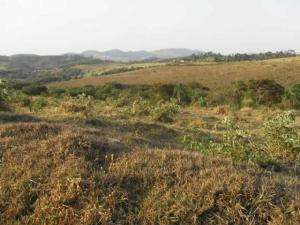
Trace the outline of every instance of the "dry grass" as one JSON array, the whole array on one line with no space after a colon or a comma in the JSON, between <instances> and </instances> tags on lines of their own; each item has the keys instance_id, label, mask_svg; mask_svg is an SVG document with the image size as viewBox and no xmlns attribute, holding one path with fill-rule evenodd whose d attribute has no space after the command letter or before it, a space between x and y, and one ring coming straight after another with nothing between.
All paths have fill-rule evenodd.
<instances>
[{"instance_id":1,"label":"dry grass","mask_svg":"<svg viewBox=\"0 0 300 225\"><path fill-rule=\"evenodd\" d=\"M300 82L300 57L294 58L280 59L261 61L225 63L208 65L194 66L163 66L135 71L118 75L98 77L87 77L82 79L52 84L49 86L66 87L77 87L85 85L96 85L100 86L110 82L118 82L128 84L144 84L167 83L181 82L184 83L192 83L196 82L208 87L213 90L226 88L231 82L238 80L261 79L268 78L276 81L285 86Z\"/></svg>"},{"instance_id":2,"label":"dry grass","mask_svg":"<svg viewBox=\"0 0 300 225\"><path fill-rule=\"evenodd\" d=\"M299 178L282 175L273 175L256 168L245 166L234 165L228 159L204 157L198 154L184 153L180 151L138 150L128 153L122 150L119 145L114 145L97 135L92 129L75 129L68 126L43 123L17 123L0 126L0 148L2 156L0 171L0 224L7 224L242 224L299 224L300 220L299 204L300 200L299 189Z\"/></svg>"}]
</instances>

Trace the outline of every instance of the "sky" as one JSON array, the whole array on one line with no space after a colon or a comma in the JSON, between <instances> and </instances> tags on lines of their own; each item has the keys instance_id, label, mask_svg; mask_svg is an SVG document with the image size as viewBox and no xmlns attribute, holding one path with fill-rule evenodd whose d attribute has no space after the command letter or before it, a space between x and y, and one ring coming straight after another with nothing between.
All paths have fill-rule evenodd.
<instances>
[{"instance_id":1,"label":"sky","mask_svg":"<svg viewBox=\"0 0 300 225\"><path fill-rule=\"evenodd\" d=\"M80 52L91 49L101 51L112 49L131 50L151 50L167 48L187 48L226 53L245 52L249 53L256 52L284 50L294 49L300 53L300 0L150 0L18 0L0 0L0 55L9 55L23 53L44 54L60 54L70 52Z\"/></svg>"}]
</instances>

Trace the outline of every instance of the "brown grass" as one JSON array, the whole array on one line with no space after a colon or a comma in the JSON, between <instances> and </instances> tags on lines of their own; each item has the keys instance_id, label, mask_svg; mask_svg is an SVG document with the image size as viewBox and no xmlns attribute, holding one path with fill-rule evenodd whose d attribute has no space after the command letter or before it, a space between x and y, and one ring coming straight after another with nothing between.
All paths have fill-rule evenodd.
<instances>
[{"instance_id":1,"label":"brown grass","mask_svg":"<svg viewBox=\"0 0 300 225\"><path fill-rule=\"evenodd\" d=\"M118 82L128 84L145 84L168 83L180 82L185 83L192 83L197 82L214 90L225 88L232 82L238 80L261 79L268 78L276 81L285 86L300 82L300 57L295 58L279 59L262 61L248 62L244 62L224 63L208 65L192 66L163 66L145 69L117 75L98 77L87 77L82 79L52 84L49 86L66 87L77 87L85 85L96 85L100 86L110 82Z\"/></svg>"},{"instance_id":2,"label":"brown grass","mask_svg":"<svg viewBox=\"0 0 300 225\"><path fill-rule=\"evenodd\" d=\"M119 145L114 145L97 134L91 129L74 128L64 125L41 123L18 123L12 124L0 125L0 151L1 155L0 168L0 224L242 224L299 224L300 220L299 204L300 200L299 187L299 178L282 175L271 174L254 167L234 165L231 161L220 158L211 158L179 151L144 150L136 150L127 154Z\"/></svg>"}]
</instances>

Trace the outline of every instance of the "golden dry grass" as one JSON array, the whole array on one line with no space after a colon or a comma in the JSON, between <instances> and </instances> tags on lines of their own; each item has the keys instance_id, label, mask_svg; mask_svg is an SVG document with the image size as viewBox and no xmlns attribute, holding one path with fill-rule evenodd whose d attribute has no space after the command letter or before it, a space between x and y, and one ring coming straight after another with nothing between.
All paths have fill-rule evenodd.
<instances>
[{"instance_id":1,"label":"golden dry grass","mask_svg":"<svg viewBox=\"0 0 300 225\"><path fill-rule=\"evenodd\" d=\"M199 154L184 153L180 151L142 150L135 150L129 153L124 152L119 146L114 146L90 129L75 129L69 126L45 123L14 123L0 126L1 157L0 172L0 224L7 224L143 224L238 224L242 225L253 224L299 224L300 220L299 205L300 200L299 189L299 179L281 174L277 175L269 173L254 167L235 165L230 161L220 158L203 157Z\"/></svg>"},{"instance_id":2,"label":"golden dry grass","mask_svg":"<svg viewBox=\"0 0 300 225\"><path fill-rule=\"evenodd\" d=\"M77 87L85 85L93 85L100 86L110 82L116 82L128 84L145 84L168 83L173 83L177 82L186 83L192 83L196 82L206 86L213 90L226 88L231 82L238 80L261 79L272 79L285 86L300 82L300 57L295 58L277 59L272 60L245 62L223 63L218 64L194 66L163 66L145 69L117 75L98 77L87 77L82 79L63 82L51 84L50 86L63 87Z\"/></svg>"}]
</instances>

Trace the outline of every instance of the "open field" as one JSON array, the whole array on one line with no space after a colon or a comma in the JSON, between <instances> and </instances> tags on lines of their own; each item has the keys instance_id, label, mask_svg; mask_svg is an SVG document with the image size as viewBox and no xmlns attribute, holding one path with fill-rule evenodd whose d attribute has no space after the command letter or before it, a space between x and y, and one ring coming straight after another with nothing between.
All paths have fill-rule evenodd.
<instances>
[{"instance_id":1,"label":"open field","mask_svg":"<svg viewBox=\"0 0 300 225\"><path fill-rule=\"evenodd\" d=\"M300 170L296 161L283 162L279 167L267 164L246 163L221 154L209 154L182 141L187 137L203 144L219 140L225 131L220 122L228 116L237 121L239 127L248 130L251 134L259 137L262 133L261 125L266 119L281 113L281 110L261 109L244 109L237 111L224 111L217 108L200 109L194 106L182 108L172 123L156 122L146 116L132 114L134 105L118 107L113 103L95 101L92 114L87 119L85 114L66 112L58 100L49 98L47 107L31 113L27 108L15 106L16 113L0 113L0 136L2 159L0 166L0 224L148 224L222 224L226 223L247 224L288 224L295 225L300 221L299 200L299 178ZM299 112L294 125L299 130Z\"/></svg>"},{"instance_id":2,"label":"open field","mask_svg":"<svg viewBox=\"0 0 300 225\"><path fill-rule=\"evenodd\" d=\"M299 84L300 58L254 62L245 62L196 66L159 66L123 74L96 78L88 77L54 85L80 88L49 89L37 84L20 89L5 82L0 84L0 224L9 225L29 224L64 225L107 225L155 225L217 224L258 225L298 225L300 221L300 91ZM243 83L239 82L239 86L229 85L234 80L246 80L252 78L272 78L288 87L283 87L274 81L264 80ZM180 82L199 82L212 90L198 85L151 85L157 78L159 83ZM94 65L79 66L85 72L103 69ZM103 84L110 81L132 84L149 84L143 85ZM99 87L84 87L85 84L100 85Z\"/></svg>"},{"instance_id":3,"label":"open field","mask_svg":"<svg viewBox=\"0 0 300 225\"><path fill-rule=\"evenodd\" d=\"M260 79L271 79L276 81L284 86L300 82L300 57L294 58L278 59L262 61L240 62L213 64L212 65L190 66L163 66L135 71L118 75L95 77L88 77L81 79L58 83L51 84L50 86L63 87L77 87L85 85L98 85L100 86L110 82L117 82L127 84L145 84L168 83L174 83L178 82L183 83L193 83L197 82L214 90L226 88L231 82L239 80Z\"/></svg>"}]
</instances>

